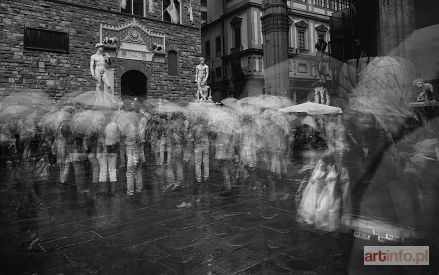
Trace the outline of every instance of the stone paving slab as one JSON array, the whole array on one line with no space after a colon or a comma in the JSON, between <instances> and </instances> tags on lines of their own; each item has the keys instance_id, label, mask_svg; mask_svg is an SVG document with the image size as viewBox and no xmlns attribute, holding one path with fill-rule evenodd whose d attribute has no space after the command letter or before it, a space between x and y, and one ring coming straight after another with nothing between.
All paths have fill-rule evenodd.
<instances>
[{"instance_id":1,"label":"stone paving slab","mask_svg":"<svg viewBox=\"0 0 439 275\"><path fill-rule=\"evenodd\" d=\"M214 170L210 181L200 186L185 181L186 188L179 192L163 191L156 184L163 180L156 176L148 177L154 171L146 169L145 192L129 199L125 196L124 181L118 182L117 193L100 195L93 192L80 201L75 188L57 185L52 182L45 182L40 187L40 197L42 205L35 207L29 206L19 211L11 204L0 212L0 273L87 274L283 274L313 274L318 271L335 270L324 258L330 259L337 251L321 243L327 242L331 246L336 246L336 240L327 235L310 230L295 222L295 209L294 194L296 186L290 182L280 182L276 188L265 182L265 174L255 181L255 175L233 187L231 196L223 196L222 175ZM188 207L177 208L182 202L190 203ZM1 188L0 196L11 193ZM194 177L188 173L187 180Z\"/></svg>"}]
</instances>

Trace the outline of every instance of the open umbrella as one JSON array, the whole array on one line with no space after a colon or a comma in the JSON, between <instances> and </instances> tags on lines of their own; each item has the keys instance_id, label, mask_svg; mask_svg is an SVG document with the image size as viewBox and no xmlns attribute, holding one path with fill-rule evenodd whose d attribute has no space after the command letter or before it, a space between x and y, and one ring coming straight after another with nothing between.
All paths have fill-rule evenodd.
<instances>
[{"instance_id":1,"label":"open umbrella","mask_svg":"<svg viewBox=\"0 0 439 275\"><path fill-rule=\"evenodd\" d=\"M158 103L152 111L158 113L180 113L184 114L187 113L187 109L179 105L172 102L164 102L166 103L159 104Z\"/></svg>"},{"instance_id":2,"label":"open umbrella","mask_svg":"<svg viewBox=\"0 0 439 275\"><path fill-rule=\"evenodd\" d=\"M217 108L211 108L207 114L208 120L208 129L213 132L221 133L234 134L240 132L241 124L237 116L233 114L231 110L227 108L215 107Z\"/></svg>"},{"instance_id":3,"label":"open umbrella","mask_svg":"<svg viewBox=\"0 0 439 275\"><path fill-rule=\"evenodd\" d=\"M412 83L417 75L416 67L407 59L396 57L384 56L386 57L375 57L362 72L361 79L358 85L353 91L353 95L350 99L350 110L358 113L372 115L382 127L394 133L399 131L401 126L405 124L408 118L416 116L410 107L413 97Z\"/></svg>"},{"instance_id":4,"label":"open umbrella","mask_svg":"<svg viewBox=\"0 0 439 275\"><path fill-rule=\"evenodd\" d=\"M72 132L86 135L90 135L95 133L99 133L104 130L106 123L110 118L112 114L101 111L89 110L85 110L77 113L73 115L70 125L72 130Z\"/></svg>"},{"instance_id":5,"label":"open umbrella","mask_svg":"<svg viewBox=\"0 0 439 275\"><path fill-rule=\"evenodd\" d=\"M228 107L235 111L238 115L242 115L253 116L259 115L261 112L261 108L255 105L254 105L243 103L236 102L236 103L229 105Z\"/></svg>"},{"instance_id":6,"label":"open umbrella","mask_svg":"<svg viewBox=\"0 0 439 275\"><path fill-rule=\"evenodd\" d=\"M289 132L290 128L289 122L283 114L275 110L271 109L266 109L261 115L261 117L271 121L280 127L287 133Z\"/></svg>"},{"instance_id":7,"label":"open umbrella","mask_svg":"<svg viewBox=\"0 0 439 275\"><path fill-rule=\"evenodd\" d=\"M43 130L48 132L55 133L57 132L61 123L66 121L70 121L70 120L72 116L71 112L69 112L65 110L59 110L61 111L56 111L44 114L41 119L40 121L40 125L43 129Z\"/></svg>"},{"instance_id":8,"label":"open umbrella","mask_svg":"<svg viewBox=\"0 0 439 275\"><path fill-rule=\"evenodd\" d=\"M341 108L329 106L327 105L310 102L305 103L285 108L279 110L280 112L289 113L305 113L309 115L322 115L337 114L341 114L343 113L341 109Z\"/></svg>"},{"instance_id":9,"label":"open umbrella","mask_svg":"<svg viewBox=\"0 0 439 275\"><path fill-rule=\"evenodd\" d=\"M257 106L261 108L283 108L288 107L294 105L294 104L291 99L287 98L288 97L269 95L258 95L260 96L252 97L247 97L242 99L238 101L239 103L243 104L243 103Z\"/></svg>"},{"instance_id":10,"label":"open umbrella","mask_svg":"<svg viewBox=\"0 0 439 275\"><path fill-rule=\"evenodd\" d=\"M239 100L235 98L227 98L225 99L220 102L226 106L229 106L237 102Z\"/></svg>"},{"instance_id":11,"label":"open umbrella","mask_svg":"<svg viewBox=\"0 0 439 275\"><path fill-rule=\"evenodd\" d=\"M122 134L126 136L130 135L132 131L132 129L137 129L138 122L141 116L141 115L135 112L119 111L117 112L116 112L114 117L114 121L118 126Z\"/></svg>"},{"instance_id":12,"label":"open umbrella","mask_svg":"<svg viewBox=\"0 0 439 275\"><path fill-rule=\"evenodd\" d=\"M25 116L25 118L21 121L20 126L20 136L24 136L25 135L29 136L35 133L35 132L40 125L40 121L41 119L48 111L44 109L34 108Z\"/></svg>"},{"instance_id":13,"label":"open umbrella","mask_svg":"<svg viewBox=\"0 0 439 275\"><path fill-rule=\"evenodd\" d=\"M261 107L264 106L264 103L262 98L260 97L246 97L241 99L236 103L243 104L248 104L257 106Z\"/></svg>"},{"instance_id":14,"label":"open umbrella","mask_svg":"<svg viewBox=\"0 0 439 275\"><path fill-rule=\"evenodd\" d=\"M22 123L26 116L31 110L28 106L18 105L11 105L3 109L0 113L0 123L6 125L9 129L10 131L14 133L18 133Z\"/></svg>"},{"instance_id":15,"label":"open umbrella","mask_svg":"<svg viewBox=\"0 0 439 275\"><path fill-rule=\"evenodd\" d=\"M104 129L105 145L113 145L119 142L120 140L120 133L118 125L117 125L113 120L106 125Z\"/></svg>"},{"instance_id":16,"label":"open umbrella","mask_svg":"<svg viewBox=\"0 0 439 275\"><path fill-rule=\"evenodd\" d=\"M264 104L260 107L269 108L283 108L288 107L294 105L294 104L291 99L283 96L265 95L261 95L257 97L259 97L263 100Z\"/></svg>"},{"instance_id":17,"label":"open umbrella","mask_svg":"<svg viewBox=\"0 0 439 275\"><path fill-rule=\"evenodd\" d=\"M20 105L9 105L11 106L6 106L0 113L0 119L3 120L11 118L23 116L23 114L27 113L30 109L28 106Z\"/></svg>"}]
</instances>

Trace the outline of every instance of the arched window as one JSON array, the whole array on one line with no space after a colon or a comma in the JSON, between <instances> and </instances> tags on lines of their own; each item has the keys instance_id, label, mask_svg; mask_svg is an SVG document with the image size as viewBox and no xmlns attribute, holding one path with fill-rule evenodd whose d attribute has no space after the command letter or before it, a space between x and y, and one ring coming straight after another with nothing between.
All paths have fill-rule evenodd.
<instances>
[{"instance_id":1,"label":"arched window","mask_svg":"<svg viewBox=\"0 0 439 275\"><path fill-rule=\"evenodd\" d=\"M178 64L177 59L177 52L173 50L172 50L168 52L168 74L171 75L176 75L178 74L177 65Z\"/></svg>"}]
</instances>

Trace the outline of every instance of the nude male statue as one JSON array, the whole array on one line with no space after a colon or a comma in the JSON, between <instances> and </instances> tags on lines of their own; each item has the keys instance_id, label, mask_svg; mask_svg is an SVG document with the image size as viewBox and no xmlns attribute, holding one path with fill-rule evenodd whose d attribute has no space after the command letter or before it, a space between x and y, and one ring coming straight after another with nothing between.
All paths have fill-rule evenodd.
<instances>
[{"instance_id":1,"label":"nude male statue","mask_svg":"<svg viewBox=\"0 0 439 275\"><path fill-rule=\"evenodd\" d=\"M209 74L209 67L205 64L205 60L204 58L200 58L200 63L196 67L196 73L195 80L197 84L197 101L203 100L207 100L207 95L205 92L208 88L206 84Z\"/></svg>"},{"instance_id":2,"label":"nude male statue","mask_svg":"<svg viewBox=\"0 0 439 275\"><path fill-rule=\"evenodd\" d=\"M112 93L110 84L106 74L106 70L105 66L111 64L110 56L106 53L104 53L104 49L103 44L97 43L95 47L97 50L95 54L91 56L90 63L90 69L92 77L96 80L96 85L97 99L103 101L105 100L104 93L104 89L101 89L102 84L104 84L108 91Z\"/></svg>"}]
</instances>

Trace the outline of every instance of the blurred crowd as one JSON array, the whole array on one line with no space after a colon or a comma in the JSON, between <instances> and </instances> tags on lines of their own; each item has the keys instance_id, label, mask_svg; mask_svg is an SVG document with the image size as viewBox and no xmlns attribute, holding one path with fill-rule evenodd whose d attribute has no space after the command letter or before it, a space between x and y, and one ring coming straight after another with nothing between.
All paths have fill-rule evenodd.
<instances>
[{"instance_id":1,"label":"blurred crowd","mask_svg":"<svg viewBox=\"0 0 439 275\"><path fill-rule=\"evenodd\" d=\"M244 100L228 99L222 104L192 103L185 107L166 100L151 100L127 99L119 110L97 106L80 104L72 100L58 104L41 104L43 95L16 93L7 97L0 112L1 124L2 165L12 174L12 178L26 188L29 200L38 203L39 198L35 194L35 182L46 180L56 172L59 185L75 185L82 200L92 193L112 193L121 188L120 183L126 183L125 189L128 197L141 193L149 179L145 179L145 166L152 168L164 178L160 186L163 191L179 191L188 179L184 178L188 169L194 169L195 184L208 184L212 167L221 171L225 195L230 195L236 180L248 178L257 167L267 171L274 180L284 177L293 158L293 150L311 150L310 145L325 151L326 142L321 142L326 134L324 129L311 122L301 122L305 116L281 113L277 108L293 105L289 98L270 96ZM27 103L28 98L34 99Z\"/></svg>"},{"instance_id":2,"label":"blurred crowd","mask_svg":"<svg viewBox=\"0 0 439 275\"><path fill-rule=\"evenodd\" d=\"M4 167L27 189L28 199L38 201L34 191L34 180L44 180L51 171L57 171L59 184L68 184L68 179L73 173L79 198L94 192L114 192L123 181L128 198L143 191L148 180L144 176L145 167L152 167L164 179L159 186L163 191L180 191L187 184L209 185L212 169L221 171L224 195L232 194L233 187L239 180L254 176L255 169L263 169L267 181L275 182L286 176L297 179L296 209L298 222L329 232L351 230L361 246L363 241L376 244L423 240L432 247L432 253L436 253L433 240L439 224L436 220L439 167L439 137L438 104L432 102L418 104L419 80L415 67L408 60L395 57L380 57L372 60L363 71L359 82L351 92L349 103L343 114L338 108L314 103L295 105L286 97L265 95L240 99L224 99L221 104L191 103L184 107L166 100L125 100L123 106L118 110L69 101L61 103L44 102L44 96L12 94L2 100L0 112L0 140ZM195 173L194 183L185 178L190 169ZM304 163L298 169L296 163ZM352 253L363 253L358 249Z\"/></svg>"}]
</instances>

